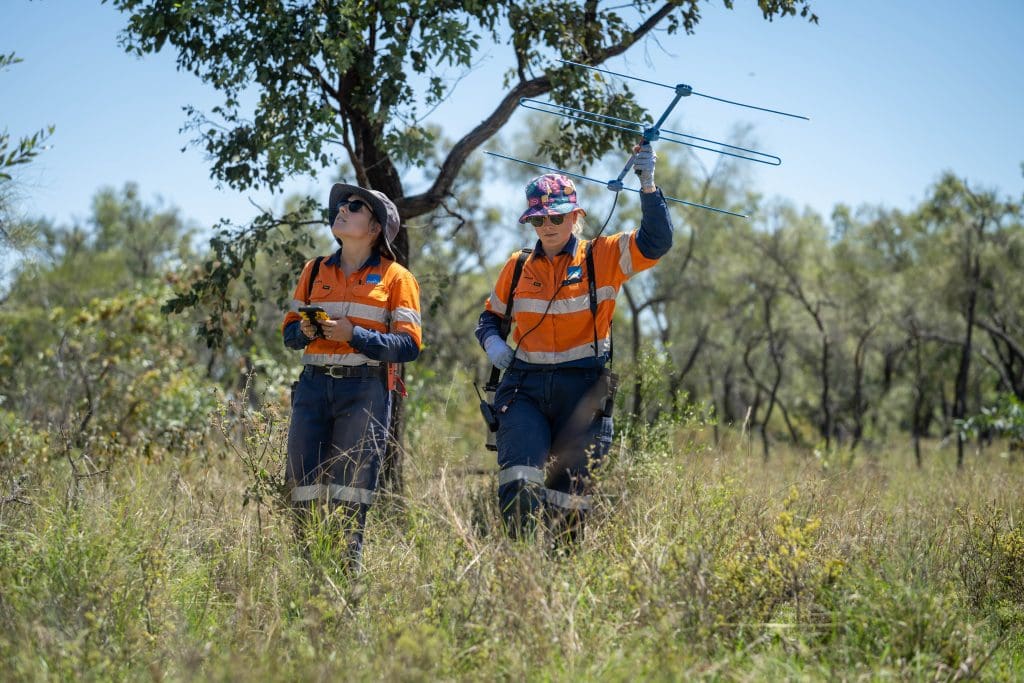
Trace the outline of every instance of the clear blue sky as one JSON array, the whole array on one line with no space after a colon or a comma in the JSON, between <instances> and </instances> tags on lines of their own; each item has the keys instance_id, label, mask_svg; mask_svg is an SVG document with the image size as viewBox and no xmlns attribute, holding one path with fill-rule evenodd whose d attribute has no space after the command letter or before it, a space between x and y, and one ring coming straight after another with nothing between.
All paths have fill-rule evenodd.
<instances>
[{"instance_id":1,"label":"clear blue sky","mask_svg":"<svg viewBox=\"0 0 1024 683\"><path fill-rule=\"evenodd\" d=\"M1024 186L1020 165L1024 158L1024 0L818 0L812 4L821 20L817 27L797 18L766 23L752 2L736 2L737 10L725 11L718 2L707 5L696 35L659 36L660 46L649 42L606 67L669 83L685 82L702 92L811 116L808 124L690 99L679 107L687 132L721 138L735 123L752 122L761 147L784 158L781 168L754 168L755 185L768 196L783 196L827 215L837 202L911 208L945 168L977 184L1019 197ZM50 123L57 127L49 150L19 176L22 212L63 222L86 219L97 188L137 181L146 200L178 206L184 215L205 226L224 216L241 222L256 213L248 201L279 207L282 196L260 191L241 193L216 188L201 151L188 147L189 133L180 133L186 104L208 109L219 101L216 94L189 74L177 72L170 52L138 59L124 53L116 42L125 18L109 6L95 2L0 0L0 53L16 52L25 62L0 73L0 126L17 138ZM464 80L452 99L431 116L454 138L470 129L498 95L508 47L492 45L479 68ZM642 103L658 115L671 100L671 91L642 86L637 92ZM294 179L286 189L325 194L330 177ZM502 161L488 159L492 172L500 174Z\"/></svg>"}]
</instances>

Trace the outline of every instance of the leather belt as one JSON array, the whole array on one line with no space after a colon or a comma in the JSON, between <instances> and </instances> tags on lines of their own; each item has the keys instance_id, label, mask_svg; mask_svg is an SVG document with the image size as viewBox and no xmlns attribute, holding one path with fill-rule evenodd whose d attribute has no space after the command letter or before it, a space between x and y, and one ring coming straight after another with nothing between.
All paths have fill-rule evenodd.
<instances>
[{"instance_id":1,"label":"leather belt","mask_svg":"<svg viewBox=\"0 0 1024 683\"><path fill-rule=\"evenodd\" d=\"M387 364L381 364L372 366L368 365L352 366L333 365L323 366L314 365L306 366L311 368L314 373L321 374L325 374L333 378L354 378L377 377L384 378L387 374Z\"/></svg>"}]
</instances>

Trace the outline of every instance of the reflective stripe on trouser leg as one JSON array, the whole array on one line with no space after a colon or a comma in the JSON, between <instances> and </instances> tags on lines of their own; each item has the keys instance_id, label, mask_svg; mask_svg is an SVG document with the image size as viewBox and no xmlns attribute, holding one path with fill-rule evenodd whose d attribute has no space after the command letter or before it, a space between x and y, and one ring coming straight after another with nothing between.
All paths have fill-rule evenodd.
<instances>
[{"instance_id":1,"label":"reflective stripe on trouser leg","mask_svg":"<svg viewBox=\"0 0 1024 683\"><path fill-rule=\"evenodd\" d=\"M546 503L566 510L589 511L592 507L592 496L588 495L575 495L551 489L544 489L543 495Z\"/></svg>"},{"instance_id":2,"label":"reflective stripe on trouser leg","mask_svg":"<svg viewBox=\"0 0 1024 683\"><path fill-rule=\"evenodd\" d=\"M495 405L499 411L499 428L496 436L499 477L498 495L500 510L508 532L515 537L532 528L534 518L541 509L544 478L543 469L550 446L550 429L546 418L528 392L533 390L534 379L527 375L516 399L511 401L514 373L507 373L495 396Z\"/></svg>"},{"instance_id":3,"label":"reflective stripe on trouser leg","mask_svg":"<svg viewBox=\"0 0 1024 683\"><path fill-rule=\"evenodd\" d=\"M303 502L317 500L343 502L371 505L375 494L372 490L344 486L333 484L314 484L306 486L297 486L292 489L291 498L292 502Z\"/></svg>"},{"instance_id":4,"label":"reflective stripe on trouser leg","mask_svg":"<svg viewBox=\"0 0 1024 683\"><path fill-rule=\"evenodd\" d=\"M539 485L538 494L546 503L572 510L589 510L591 506L591 496L575 495L543 487L545 480L543 471L537 468L525 466L514 466L498 471L498 483L499 487L518 481L522 481Z\"/></svg>"},{"instance_id":5,"label":"reflective stripe on trouser leg","mask_svg":"<svg viewBox=\"0 0 1024 683\"><path fill-rule=\"evenodd\" d=\"M518 480L522 480L538 484L542 486L545 482L544 473L541 469L535 467L520 465L516 465L500 470L498 476L498 483L499 487Z\"/></svg>"}]
</instances>

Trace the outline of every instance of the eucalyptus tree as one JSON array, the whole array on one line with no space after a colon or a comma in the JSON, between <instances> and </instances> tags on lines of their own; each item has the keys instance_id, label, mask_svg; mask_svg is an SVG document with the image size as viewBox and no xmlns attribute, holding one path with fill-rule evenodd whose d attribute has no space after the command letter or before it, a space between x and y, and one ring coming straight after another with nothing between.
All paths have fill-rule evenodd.
<instances>
[{"instance_id":1,"label":"eucalyptus tree","mask_svg":"<svg viewBox=\"0 0 1024 683\"><path fill-rule=\"evenodd\" d=\"M781 205L768 216L768 239L756 241L765 265L778 279L780 290L804 316L804 326L813 329L812 333L795 336L793 340L797 361L803 364L801 375L818 383L818 404L814 420L827 449L831 447L836 428L835 363L837 339L836 323L838 306L830 282L834 261L823 222L817 214L809 212L798 213L792 206Z\"/></svg>"},{"instance_id":2,"label":"eucalyptus tree","mask_svg":"<svg viewBox=\"0 0 1024 683\"><path fill-rule=\"evenodd\" d=\"M973 358L979 356L1006 391L1017 392L1024 372L1024 330L1019 305L1021 250L1021 203L1000 198L994 191L974 190L967 181L947 172L933 187L915 215L919 247L932 249L934 257L927 265L938 273L941 298L954 318L947 329L932 329L930 335L957 346L958 356L951 419L955 424L967 418ZM957 467L963 467L963 432L957 428ZM986 334L991 346L981 343L974 335L980 330Z\"/></svg>"}]
</instances>

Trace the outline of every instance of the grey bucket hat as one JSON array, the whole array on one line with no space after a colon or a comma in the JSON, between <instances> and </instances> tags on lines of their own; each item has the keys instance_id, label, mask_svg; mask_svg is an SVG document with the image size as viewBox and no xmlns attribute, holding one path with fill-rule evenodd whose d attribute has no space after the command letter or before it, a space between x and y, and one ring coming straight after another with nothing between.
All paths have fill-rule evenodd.
<instances>
[{"instance_id":1,"label":"grey bucket hat","mask_svg":"<svg viewBox=\"0 0 1024 683\"><path fill-rule=\"evenodd\" d=\"M340 201L353 194L365 200L369 205L375 218L383 228L384 238L383 250L390 259L397 260L392 244L399 231L401 222L397 208L393 202L382 192L375 190L369 190L358 186L341 183L336 183L330 190L328 208L329 224L333 224L338 212L338 205Z\"/></svg>"}]
</instances>

